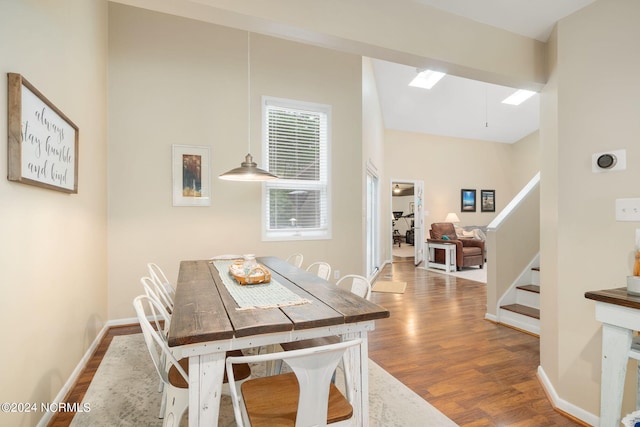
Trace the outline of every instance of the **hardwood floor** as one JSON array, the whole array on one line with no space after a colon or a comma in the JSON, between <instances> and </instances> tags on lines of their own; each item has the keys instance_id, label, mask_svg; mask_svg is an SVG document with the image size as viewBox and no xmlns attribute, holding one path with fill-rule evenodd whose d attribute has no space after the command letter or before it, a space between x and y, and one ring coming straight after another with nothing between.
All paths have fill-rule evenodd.
<instances>
[{"instance_id":1,"label":"hardwood floor","mask_svg":"<svg viewBox=\"0 0 640 427\"><path fill-rule=\"evenodd\" d=\"M392 317L376 322L376 330L369 334L369 357L454 421L461 426L536 426L575 426L584 425L563 415L552 407L536 377L539 360L539 338L484 320L486 301L486 285L413 267L413 262L395 262L382 270L378 280L407 281L405 294L372 293L372 300L390 310Z\"/></svg>"},{"instance_id":2,"label":"hardwood floor","mask_svg":"<svg viewBox=\"0 0 640 427\"><path fill-rule=\"evenodd\" d=\"M84 396L114 336L133 334L142 332L139 325L130 325L132 326L111 327L108 331L92 355L85 368L79 376L78 380L64 400L64 402L72 404L75 403L81 403ZM71 412L58 412L53 416L47 427L62 427L69 426L75 413Z\"/></svg>"},{"instance_id":3,"label":"hardwood floor","mask_svg":"<svg viewBox=\"0 0 640 427\"><path fill-rule=\"evenodd\" d=\"M468 427L491 426L543 427L548 426L583 426L553 409L536 377L536 371L539 364L539 338L484 320L486 300L486 285L414 268L412 262L397 262L382 271L378 279L407 281L405 294L372 293L372 300L391 310L391 317L376 322L376 330L369 335L369 357L429 402L459 425ZM66 400L70 403L81 401L114 335L140 333L139 327L111 328ZM74 414L62 413L55 415L49 426L68 426Z\"/></svg>"}]
</instances>

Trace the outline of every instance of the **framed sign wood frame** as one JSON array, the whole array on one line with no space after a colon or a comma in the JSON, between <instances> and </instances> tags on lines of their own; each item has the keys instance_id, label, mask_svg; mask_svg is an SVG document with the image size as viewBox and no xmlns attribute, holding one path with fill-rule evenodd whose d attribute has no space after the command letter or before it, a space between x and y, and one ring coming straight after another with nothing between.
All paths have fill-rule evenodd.
<instances>
[{"instance_id":1,"label":"framed sign wood frame","mask_svg":"<svg viewBox=\"0 0 640 427\"><path fill-rule=\"evenodd\" d=\"M78 153L79 129L68 117L22 76L16 73L8 73L8 180L67 193L77 194L78 190Z\"/></svg>"}]
</instances>

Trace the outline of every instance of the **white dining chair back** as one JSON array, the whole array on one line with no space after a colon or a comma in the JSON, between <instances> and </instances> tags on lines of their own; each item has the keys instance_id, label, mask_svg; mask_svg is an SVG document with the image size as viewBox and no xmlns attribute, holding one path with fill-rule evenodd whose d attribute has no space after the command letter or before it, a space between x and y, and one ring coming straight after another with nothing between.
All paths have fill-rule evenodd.
<instances>
[{"instance_id":1,"label":"white dining chair back","mask_svg":"<svg viewBox=\"0 0 640 427\"><path fill-rule=\"evenodd\" d=\"M146 295L155 300L163 306L167 312L167 313L171 314L173 310L173 305L169 295L165 292L165 288L156 281L149 277L142 277L140 280ZM168 326L166 326L163 330L168 331Z\"/></svg>"},{"instance_id":2,"label":"white dining chair back","mask_svg":"<svg viewBox=\"0 0 640 427\"><path fill-rule=\"evenodd\" d=\"M161 406L165 408L161 413L161 418L164 414L163 427L178 426L188 406L189 399L188 386L188 374L169 349L166 339L161 330L156 330L149 320L152 316L159 317L166 322L170 321L169 315L160 302L146 295L140 295L134 299L133 303L152 362L156 371L164 385L163 402ZM169 377L170 370L176 370L178 381Z\"/></svg>"},{"instance_id":3,"label":"white dining chair back","mask_svg":"<svg viewBox=\"0 0 640 427\"><path fill-rule=\"evenodd\" d=\"M295 427L326 426L328 415L337 415L342 421L331 423L330 426L341 426L352 425L353 418L350 374L346 385L347 397L343 395L331 381L336 367L348 348L362 344L362 338L339 343L285 352L269 353L258 355L226 358L226 366L236 423L239 427L260 425L262 420L267 425L280 414L288 414L292 409L296 410ZM294 372L249 380L242 385L242 395L238 392L233 380L233 363L260 363L282 359ZM255 412L255 403L262 407ZM270 399L266 409L264 399ZM340 408L340 414L335 414L336 407ZM330 400L332 407L328 406Z\"/></svg>"},{"instance_id":4,"label":"white dining chair back","mask_svg":"<svg viewBox=\"0 0 640 427\"><path fill-rule=\"evenodd\" d=\"M147 265L149 272L149 276L163 289L167 299L170 301L170 307L173 308L174 301L175 297L175 289L161 268L155 263L148 263Z\"/></svg>"},{"instance_id":5,"label":"white dining chair back","mask_svg":"<svg viewBox=\"0 0 640 427\"><path fill-rule=\"evenodd\" d=\"M285 260L289 263L299 268L301 268L303 261L304 256L300 253L295 253L291 255Z\"/></svg>"},{"instance_id":6,"label":"white dining chair back","mask_svg":"<svg viewBox=\"0 0 640 427\"><path fill-rule=\"evenodd\" d=\"M341 288L348 290L353 293L359 296L368 300L370 299L371 291L371 285L369 281L366 277L358 275L350 274L352 275L346 275L339 279L336 285Z\"/></svg>"},{"instance_id":7,"label":"white dining chair back","mask_svg":"<svg viewBox=\"0 0 640 427\"><path fill-rule=\"evenodd\" d=\"M319 261L320 262L315 262L309 265L306 269L307 271L315 273L319 277L325 280L329 280L331 272L331 267L328 263Z\"/></svg>"}]
</instances>

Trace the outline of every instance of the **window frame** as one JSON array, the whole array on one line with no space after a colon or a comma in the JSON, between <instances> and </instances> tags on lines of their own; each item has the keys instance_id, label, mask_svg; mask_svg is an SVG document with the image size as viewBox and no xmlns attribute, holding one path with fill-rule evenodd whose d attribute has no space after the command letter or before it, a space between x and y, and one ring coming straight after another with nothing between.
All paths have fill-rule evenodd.
<instances>
[{"instance_id":1,"label":"window frame","mask_svg":"<svg viewBox=\"0 0 640 427\"><path fill-rule=\"evenodd\" d=\"M269 241L324 240L332 238L331 176L331 136L332 126L331 105L267 96L262 96L262 133L261 137L262 151L262 166L268 171L269 165L268 116L268 106L320 113L326 115L326 127L325 131L326 141L324 149L325 155L324 159L320 155L320 180L304 180L281 179L262 182L262 204L261 208L262 232L262 241ZM285 188L294 190L303 188L308 190L316 188L322 192L320 197L324 198L320 203L325 205L325 218L320 218L326 225L316 228L301 229L297 228L270 229L270 207L268 203L269 189Z\"/></svg>"}]
</instances>

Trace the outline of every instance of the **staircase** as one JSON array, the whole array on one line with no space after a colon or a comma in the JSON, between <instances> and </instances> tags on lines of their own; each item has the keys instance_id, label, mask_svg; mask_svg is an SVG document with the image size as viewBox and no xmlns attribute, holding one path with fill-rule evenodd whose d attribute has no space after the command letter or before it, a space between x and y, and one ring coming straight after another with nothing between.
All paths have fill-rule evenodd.
<instances>
[{"instance_id":1,"label":"staircase","mask_svg":"<svg viewBox=\"0 0 640 427\"><path fill-rule=\"evenodd\" d=\"M498 322L502 324L534 334L539 336L540 330L540 283L539 279L540 267L531 267L529 270L522 274L515 285L507 292L501 302L498 317Z\"/></svg>"}]
</instances>

